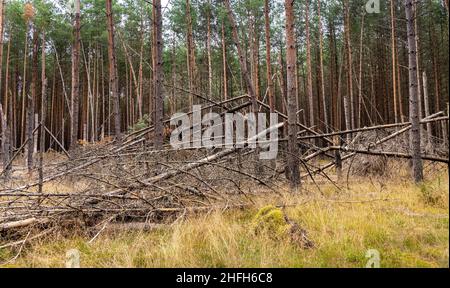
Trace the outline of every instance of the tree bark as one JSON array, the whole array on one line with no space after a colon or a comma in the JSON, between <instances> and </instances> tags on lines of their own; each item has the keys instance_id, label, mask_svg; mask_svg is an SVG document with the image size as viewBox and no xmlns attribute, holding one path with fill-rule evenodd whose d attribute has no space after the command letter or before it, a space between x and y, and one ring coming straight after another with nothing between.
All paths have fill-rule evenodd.
<instances>
[{"instance_id":1,"label":"tree bark","mask_svg":"<svg viewBox=\"0 0 450 288\"><path fill-rule=\"evenodd\" d=\"M352 55L350 35L350 21L349 0L344 0L344 17L345 23L344 27L345 37L346 64L347 72L347 93L344 97L344 112L346 121L346 129L353 129L355 125L354 124L354 108L353 89L352 66ZM347 135L348 142L351 138L351 135Z\"/></svg>"},{"instance_id":2,"label":"tree bark","mask_svg":"<svg viewBox=\"0 0 450 288\"><path fill-rule=\"evenodd\" d=\"M40 136L39 159L39 179L38 192L42 194L43 182L43 174L44 160L43 156L45 151L45 125L47 104L47 100L46 91L47 87L46 68L45 34L45 30L42 35L42 41L41 70L41 81L42 85L41 94L41 106L40 129Z\"/></svg>"},{"instance_id":3,"label":"tree bark","mask_svg":"<svg viewBox=\"0 0 450 288\"><path fill-rule=\"evenodd\" d=\"M0 90L1 92L2 85L2 81L3 63L3 46L4 26L4 10L5 0L0 0ZM0 104L4 103L3 102L2 95L0 92ZM7 109L5 106L5 110Z\"/></svg>"},{"instance_id":4,"label":"tree bark","mask_svg":"<svg viewBox=\"0 0 450 288\"><path fill-rule=\"evenodd\" d=\"M264 4L265 24L265 31L266 53L266 74L268 90L268 95L270 110L272 112L274 112L275 108L275 104L276 102L274 98L274 92L272 76L271 57L271 49L270 16L269 0L265 0Z\"/></svg>"},{"instance_id":5,"label":"tree bark","mask_svg":"<svg viewBox=\"0 0 450 288\"><path fill-rule=\"evenodd\" d=\"M163 99L163 79L162 54L163 50L162 33L162 21L161 0L153 0L154 17L153 22L154 37L153 41L154 61L153 73L154 85L155 108L154 115L155 135L154 144L156 149L161 149L163 144L163 122L164 112L163 108L164 104Z\"/></svg>"},{"instance_id":6,"label":"tree bark","mask_svg":"<svg viewBox=\"0 0 450 288\"><path fill-rule=\"evenodd\" d=\"M407 23L408 46L409 70L409 116L411 124L410 139L410 147L412 158L412 174L415 182L418 183L423 180L423 165L421 155L420 126L420 120L418 114L417 83L416 49L415 38L415 32L413 10L413 0L405 0L405 8Z\"/></svg>"},{"instance_id":7,"label":"tree bark","mask_svg":"<svg viewBox=\"0 0 450 288\"><path fill-rule=\"evenodd\" d=\"M224 20L222 20L221 25L221 32L222 52L222 56L223 76L223 100L227 100L228 98L228 89L227 70L227 65L226 48L225 29Z\"/></svg>"},{"instance_id":8,"label":"tree bark","mask_svg":"<svg viewBox=\"0 0 450 288\"><path fill-rule=\"evenodd\" d=\"M141 40L140 38L141 44L140 51L139 56L140 54L138 77L139 77L138 81L139 85L138 104L138 113L139 119L143 119L143 63L144 43L144 30L142 22L142 18L141 21L141 32L140 30L141 36Z\"/></svg>"},{"instance_id":9,"label":"tree bark","mask_svg":"<svg viewBox=\"0 0 450 288\"><path fill-rule=\"evenodd\" d=\"M358 87L358 111L357 124L357 128L360 128L362 124L362 111L363 97L362 93L363 89L363 58L364 52L363 48L364 30L364 20L365 14L362 15L361 24L360 44L359 59L359 77L358 82L359 80Z\"/></svg>"},{"instance_id":10,"label":"tree bark","mask_svg":"<svg viewBox=\"0 0 450 288\"><path fill-rule=\"evenodd\" d=\"M78 143L78 128L79 100L79 77L80 55L80 46L81 42L80 37L80 0L75 0L75 12L73 30L73 35L74 37L72 51L72 78L71 91L70 110L69 112L71 120L70 123L70 148L73 149L77 147Z\"/></svg>"},{"instance_id":11,"label":"tree bark","mask_svg":"<svg viewBox=\"0 0 450 288\"><path fill-rule=\"evenodd\" d=\"M395 25L394 0L391 0L390 8L391 22L391 45L392 67L392 78L393 96L393 100L394 118L394 122L397 123L399 122L398 114L397 101L397 78L396 69L397 71L396 64L396 56Z\"/></svg>"},{"instance_id":12,"label":"tree bark","mask_svg":"<svg viewBox=\"0 0 450 288\"><path fill-rule=\"evenodd\" d=\"M186 8L187 30L187 45L188 67L189 89L190 92L189 97L191 108L194 103L194 95L197 91L197 74L196 70L195 49L195 45L193 37L192 24L191 8L190 4L190 0L186 0Z\"/></svg>"},{"instance_id":13,"label":"tree bark","mask_svg":"<svg viewBox=\"0 0 450 288\"><path fill-rule=\"evenodd\" d=\"M208 99L211 100L212 98L213 75L212 70L211 46L211 10L212 8L210 0L208 0L207 17L207 51L208 71Z\"/></svg>"},{"instance_id":14,"label":"tree bark","mask_svg":"<svg viewBox=\"0 0 450 288\"><path fill-rule=\"evenodd\" d=\"M416 54L417 76L417 87L418 107L419 105L418 111L419 119L422 119L424 114L422 109L423 105L422 99L422 95L421 78L422 76L420 72L421 71L420 66L420 61L419 57L420 53L420 47L419 43L420 39L418 31L418 7L417 2L414 2L414 22L416 34L415 40L416 48ZM421 138L423 142L426 139L425 136L425 131L422 126L420 129L421 131Z\"/></svg>"},{"instance_id":15,"label":"tree bark","mask_svg":"<svg viewBox=\"0 0 450 288\"><path fill-rule=\"evenodd\" d=\"M295 64L297 60L296 53L294 19L294 0L285 0L286 26L286 44L287 54L286 58L287 72L287 88L288 110L288 144L287 167L286 171L292 187L293 189L297 189L300 185L299 156L297 142L297 113L296 100L297 96L296 85L296 77Z\"/></svg>"},{"instance_id":16,"label":"tree bark","mask_svg":"<svg viewBox=\"0 0 450 288\"><path fill-rule=\"evenodd\" d=\"M278 65L279 71L278 80L280 88L280 92L282 108L281 111L283 111L283 113L287 114L287 98L286 100L287 91L285 78L285 74L284 67L282 51L281 47L280 46L280 51L278 57ZM283 128L286 130L286 127Z\"/></svg>"},{"instance_id":17,"label":"tree bark","mask_svg":"<svg viewBox=\"0 0 450 288\"><path fill-rule=\"evenodd\" d=\"M116 139L120 142L122 140L121 129L120 105L119 90L119 83L117 73L117 66L115 50L115 40L114 25L112 7L112 0L106 0L107 25L108 33L108 44L109 66L109 76L110 88L113 104L114 127L115 135Z\"/></svg>"},{"instance_id":18,"label":"tree bark","mask_svg":"<svg viewBox=\"0 0 450 288\"><path fill-rule=\"evenodd\" d=\"M425 117L428 117L430 114L429 93L428 95L428 83L427 76L425 71L423 71L423 85L424 105ZM432 130L432 126L430 122L426 124L427 137L427 141L426 150L431 152L433 149Z\"/></svg>"},{"instance_id":19,"label":"tree bark","mask_svg":"<svg viewBox=\"0 0 450 288\"><path fill-rule=\"evenodd\" d=\"M227 10L230 23L232 27L232 31L233 41L237 49L238 53L239 61L243 78L244 78L250 98L252 102L252 107L254 112L258 111L258 108L256 96L255 89L251 80L250 74L248 70L247 63L241 46L239 40L238 32L237 27L230 4L230 0L225 0L224 2Z\"/></svg>"},{"instance_id":20,"label":"tree bark","mask_svg":"<svg viewBox=\"0 0 450 288\"><path fill-rule=\"evenodd\" d=\"M35 105L37 97L38 73L38 59L39 39L38 32L36 27L33 27L33 38L32 58L31 83L31 93L27 93L28 98L27 105L27 137L29 140L27 144L27 164L28 172L31 173L34 165L34 161L35 143L35 139L33 135L33 131L36 125L35 120Z\"/></svg>"},{"instance_id":21,"label":"tree bark","mask_svg":"<svg viewBox=\"0 0 450 288\"><path fill-rule=\"evenodd\" d=\"M24 143L25 139L26 132L26 112L27 98L28 98L26 89L27 83L27 65L29 44L28 43L28 35L30 27L30 22L28 19L26 23L25 43L24 47L23 66L23 76L22 78L18 75L18 94L21 94L21 111L20 140L20 144Z\"/></svg>"},{"instance_id":22,"label":"tree bark","mask_svg":"<svg viewBox=\"0 0 450 288\"><path fill-rule=\"evenodd\" d=\"M4 15L4 0L0 0L0 107L2 106L4 102L2 98L1 90L2 86L2 82L3 62L3 35L4 27L3 23ZM7 126L7 125L2 123L6 120L6 116L4 121L3 119L3 113L4 112L0 111L0 123L3 125L0 125L0 131L2 132L2 136L0 140L2 145L1 155L0 156L0 161L3 161L3 163L7 163L6 162L7 155L6 155L4 147L6 139L5 135L6 131L5 130ZM7 109L5 105L5 107L5 112ZM7 96L6 92L5 95Z\"/></svg>"},{"instance_id":23,"label":"tree bark","mask_svg":"<svg viewBox=\"0 0 450 288\"><path fill-rule=\"evenodd\" d=\"M313 94L312 73L311 48L310 34L309 21L309 0L306 0L305 5L305 19L306 25L305 29L306 33L307 50L306 53L307 61L306 65L307 69L307 90L309 109L309 123L311 127L315 126L315 117L316 117L314 109L314 98Z\"/></svg>"},{"instance_id":24,"label":"tree bark","mask_svg":"<svg viewBox=\"0 0 450 288\"><path fill-rule=\"evenodd\" d=\"M320 52L319 50L320 56L320 72L322 101L324 122L325 128L325 132L329 132L329 122L327 104L325 88L324 68L323 49L323 29L322 25L321 8L321 0L318 0L318 10L319 32L319 46Z\"/></svg>"},{"instance_id":25,"label":"tree bark","mask_svg":"<svg viewBox=\"0 0 450 288\"><path fill-rule=\"evenodd\" d=\"M250 13L254 14L250 16L251 22L251 32L250 39L251 46L250 44L251 56L251 77L253 82L253 86L255 90L256 100L260 100L261 95L260 94L259 69L259 34L257 20L258 15L256 15L254 11Z\"/></svg>"}]
</instances>

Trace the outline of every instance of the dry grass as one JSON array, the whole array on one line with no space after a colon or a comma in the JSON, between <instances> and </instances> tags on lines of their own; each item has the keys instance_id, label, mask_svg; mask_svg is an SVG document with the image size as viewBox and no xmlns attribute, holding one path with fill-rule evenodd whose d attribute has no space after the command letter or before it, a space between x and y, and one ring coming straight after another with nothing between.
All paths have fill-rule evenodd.
<instances>
[{"instance_id":1,"label":"dry grass","mask_svg":"<svg viewBox=\"0 0 450 288\"><path fill-rule=\"evenodd\" d=\"M367 260L364 255L368 249L380 250L382 267L449 267L449 206L448 175L444 174L419 186L401 180L367 181L350 185L348 190L340 191L332 186L321 186L321 193L311 193L307 195L288 195L257 198L254 208L224 212L218 211L203 215L192 216L171 226L148 232L138 231L100 234L92 243L87 243L90 239L77 236L70 237L54 236L28 244L17 259L3 267L64 267L66 251L75 247L81 252L81 267L364 267ZM279 205L290 205L283 210L286 214L308 232L316 248L303 250L287 238L274 237L267 232L255 234L252 228L252 220L258 209L268 204ZM5 249L0 251L0 263L14 257L16 251Z\"/></svg>"}]
</instances>

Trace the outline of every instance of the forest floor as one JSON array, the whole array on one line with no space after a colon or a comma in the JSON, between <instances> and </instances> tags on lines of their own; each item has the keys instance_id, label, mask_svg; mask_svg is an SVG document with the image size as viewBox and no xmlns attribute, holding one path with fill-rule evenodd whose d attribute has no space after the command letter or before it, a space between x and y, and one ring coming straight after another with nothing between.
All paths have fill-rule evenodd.
<instances>
[{"instance_id":1,"label":"forest floor","mask_svg":"<svg viewBox=\"0 0 450 288\"><path fill-rule=\"evenodd\" d=\"M0 267L64 267L68 249L79 249L81 267L365 267L368 260L365 255L370 248L379 251L381 267L449 267L449 184L447 171L439 173L418 186L403 178L376 179L372 178L353 180L345 184L346 190L339 190L331 185L320 186L321 193L269 195L253 198L254 206L244 209L221 211L189 216L171 225L163 225L149 231L132 230L100 233L93 241L85 236L70 236L54 235L32 241L18 255L16 250L0 249L0 263L4 263L15 256L18 258ZM283 211L289 218L307 231L309 239L314 242L314 248L303 249L288 237L283 237L269 229L256 233L253 228L258 210L268 205L284 206Z\"/></svg>"}]
</instances>

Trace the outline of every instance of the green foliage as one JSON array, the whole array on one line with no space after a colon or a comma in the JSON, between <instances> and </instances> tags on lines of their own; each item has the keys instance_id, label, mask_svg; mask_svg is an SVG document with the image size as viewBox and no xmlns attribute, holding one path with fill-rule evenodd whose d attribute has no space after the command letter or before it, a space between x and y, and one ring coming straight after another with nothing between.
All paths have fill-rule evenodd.
<instances>
[{"instance_id":1,"label":"green foliage","mask_svg":"<svg viewBox=\"0 0 450 288\"><path fill-rule=\"evenodd\" d=\"M129 127L128 126L128 131L131 132L138 131L143 129L149 126L149 119L150 119L148 115L146 114L141 118L133 125Z\"/></svg>"},{"instance_id":2,"label":"green foliage","mask_svg":"<svg viewBox=\"0 0 450 288\"><path fill-rule=\"evenodd\" d=\"M290 226L285 220L285 216L282 210L271 205L269 205L260 209L255 216L252 222L253 229L257 233L263 231L274 237L280 237L284 235L288 230Z\"/></svg>"}]
</instances>

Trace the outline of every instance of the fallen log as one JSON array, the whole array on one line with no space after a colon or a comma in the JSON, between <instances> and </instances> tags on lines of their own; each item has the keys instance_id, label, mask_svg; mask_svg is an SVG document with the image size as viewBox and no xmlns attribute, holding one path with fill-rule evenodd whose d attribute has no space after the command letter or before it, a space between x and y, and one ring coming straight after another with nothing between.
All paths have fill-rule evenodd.
<instances>
[{"instance_id":1,"label":"fallen log","mask_svg":"<svg viewBox=\"0 0 450 288\"><path fill-rule=\"evenodd\" d=\"M166 172L148 179L145 183L148 184L155 183L159 181L167 179L180 173L183 173L180 171L188 171L202 166L207 164L211 162L222 158L235 152L241 148L236 148L236 144L234 148L226 149L215 154L204 158L199 160L195 162L190 163L179 169ZM238 143L247 145L255 141L259 138L274 130L281 129L284 125L284 123L280 123L273 126L261 132L255 136L245 141L245 143Z\"/></svg>"},{"instance_id":2,"label":"fallen log","mask_svg":"<svg viewBox=\"0 0 450 288\"><path fill-rule=\"evenodd\" d=\"M408 154L404 153L393 152L377 151L367 150L357 149L353 149L340 146L332 146L328 149L335 150L336 150L351 152L358 154L381 156L396 158L412 159L412 156ZM433 161L434 162L449 163L449 159L426 155L420 155L423 160Z\"/></svg>"},{"instance_id":3,"label":"fallen log","mask_svg":"<svg viewBox=\"0 0 450 288\"><path fill-rule=\"evenodd\" d=\"M38 219L33 217L27 219L16 221L0 224L0 231L10 229L23 227L28 226L34 224L38 222Z\"/></svg>"},{"instance_id":4,"label":"fallen log","mask_svg":"<svg viewBox=\"0 0 450 288\"><path fill-rule=\"evenodd\" d=\"M391 124L380 125L369 127L365 127L357 129L348 130L342 131L323 134L318 135L314 135L302 136L298 137L299 140L303 140L328 137L337 136L338 136L360 132L366 132L374 130L385 129L407 126L411 124L410 122L405 122L401 123ZM432 122L444 121L449 120L449 116L443 116L445 117L441 117L433 119L422 120L420 123L424 125L425 124Z\"/></svg>"},{"instance_id":5,"label":"fallen log","mask_svg":"<svg viewBox=\"0 0 450 288\"><path fill-rule=\"evenodd\" d=\"M408 126L389 135L372 144L371 143L371 148L375 147L400 135L410 130L412 125L408 125ZM334 160L326 165L316 170L311 172L311 173L315 174L320 173L332 167L336 164ZM428 121L445 113L441 111L424 118L423 118L421 122ZM354 152L351 153L342 157L341 160L342 162L358 154ZM309 176L307 173L306 175L302 175L301 177L304 178Z\"/></svg>"},{"instance_id":6,"label":"fallen log","mask_svg":"<svg viewBox=\"0 0 450 288\"><path fill-rule=\"evenodd\" d=\"M319 135L321 134L316 131L315 131L309 127L306 126L300 123L297 123L297 125L303 129L307 130L309 132L314 134L315 135ZM288 119L288 116L276 110L275 109L275 113L276 113L282 118L286 120ZM270 106L259 100L257 100L257 103L263 107L267 108L265 109L270 109ZM326 137L320 137L322 138L327 142L330 144L334 144L332 140Z\"/></svg>"}]
</instances>

